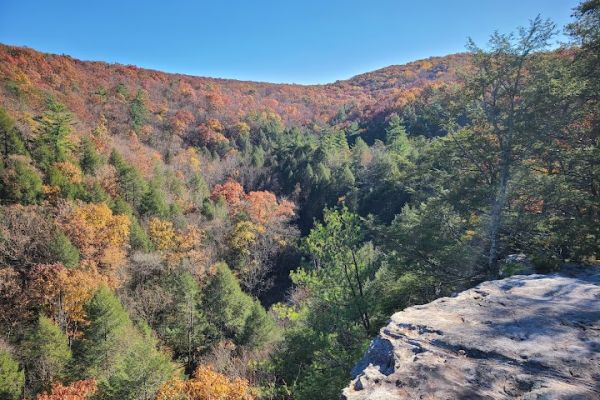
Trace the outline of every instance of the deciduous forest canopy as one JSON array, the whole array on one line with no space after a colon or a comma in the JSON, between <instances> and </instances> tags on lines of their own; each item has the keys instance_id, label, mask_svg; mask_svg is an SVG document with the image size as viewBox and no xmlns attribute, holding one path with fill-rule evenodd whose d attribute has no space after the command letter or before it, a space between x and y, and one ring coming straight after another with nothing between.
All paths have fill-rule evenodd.
<instances>
[{"instance_id":1,"label":"deciduous forest canopy","mask_svg":"<svg viewBox=\"0 0 600 400\"><path fill-rule=\"evenodd\" d=\"M524 253L539 272L554 272L562 263L597 264L600 240L600 0L586 0L573 11L572 23L562 28L539 16L513 33L492 33L488 44L469 42L465 52L392 66L326 85L273 84L194 77L41 53L31 49L0 44L0 399L223 399L337 399L350 379L350 370L392 313L519 270L505 258L510 254ZM549 47L559 29L571 39L559 48Z\"/></svg>"}]
</instances>

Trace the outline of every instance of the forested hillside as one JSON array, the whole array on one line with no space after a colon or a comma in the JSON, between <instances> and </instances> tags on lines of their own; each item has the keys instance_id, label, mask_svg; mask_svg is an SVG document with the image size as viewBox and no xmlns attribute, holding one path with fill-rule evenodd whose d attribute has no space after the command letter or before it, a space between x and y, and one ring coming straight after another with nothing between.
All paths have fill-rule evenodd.
<instances>
[{"instance_id":1,"label":"forested hillside","mask_svg":"<svg viewBox=\"0 0 600 400\"><path fill-rule=\"evenodd\" d=\"M311 86L247 82L185 76L46 54L0 44L0 399L337 399L349 380L349 371L392 312L467 288L484 280L518 272L519 266L505 261L507 254L524 253L540 272L552 271L565 262L597 263L600 240L600 1L588 0L576 8L572 25L565 27L571 42L549 51L558 28L539 17L513 35L494 34L485 48L470 42L466 53L393 66L332 84Z\"/></svg>"}]
</instances>

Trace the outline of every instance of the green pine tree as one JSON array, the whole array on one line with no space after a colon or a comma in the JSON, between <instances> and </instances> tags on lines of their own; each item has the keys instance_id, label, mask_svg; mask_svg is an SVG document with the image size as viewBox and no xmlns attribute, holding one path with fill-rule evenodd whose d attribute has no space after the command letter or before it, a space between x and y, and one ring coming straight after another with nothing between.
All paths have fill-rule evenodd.
<instances>
[{"instance_id":1,"label":"green pine tree","mask_svg":"<svg viewBox=\"0 0 600 400\"><path fill-rule=\"evenodd\" d=\"M236 339L243 338L247 318L251 314L253 305L252 298L243 292L236 277L225 263L218 263L216 266L217 272L212 278L205 290L203 300L208 319L212 323L229 338Z\"/></svg>"},{"instance_id":2,"label":"green pine tree","mask_svg":"<svg viewBox=\"0 0 600 400\"><path fill-rule=\"evenodd\" d=\"M146 121L148 113L145 104L144 96L142 91L138 90L134 99L130 102L129 113L130 117L134 130L138 131Z\"/></svg>"},{"instance_id":3,"label":"green pine tree","mask_svg":"<svg viewBox=\"0 0 600 400\"><path fill-rule=\"evenodd\" d=\"M129 317L120 302L107 287L101 287L86 306L85 310L89 323L83 331L83 339L75 344L75 357L82 377L95 377L99 379L105 378L112 368L122 349L122 340L130 324Z\"/></svg>"},{"instance_id":4,"label":"green pine tree","mask_svg":"<svg viewBox=\"0 0 600 400\"><path fill-rule=\"evenodd\" d=\"M146 183L138 170L127 163L120 153L113 149L109 158L110 164L114 166L117 171L120 193L123 199L131 204L136 209L139 207L143 197L146 192Z\"/></svg>"},{"instance_id":5,"label":"green pine tree","mask_svg":"<svg viewBox=\"0 0 600 400\"><path fill-rule=\"evenodd\" d=\"M41 117L37 118L39 125L38 129L39 135L36 141L35 158L44 170L48 170L53 163L69 160L73 146L69 138L72 129L72 117L65 106L51 98L48 99L48 111L44 113Z\"/></svg>"},{"instance_id":6,"label":"green pine tree","mask_svg":"<svg viewBox=\"0 0 600 400\"><path fill-rule=\"evenodd\" d=\"M23 358L26 369L27 384L26 388L29 395L33 395L41 391L49 388L50 384L56 380L61 380L65 378L68 364L71 360L71 352L69 346L69 340L59 327L50 319L40 314L36 325L27 337L22 347L23 354Z\"/></svg>"},{"instance_id":7,"label":"green pine tree","mask_svg":"<svg viewBox=\"0 0 600 400\"><path fill-rule=\"evenodd\" d=\"M130 216L131 223L130 226L130 231L129 242L132 249L147 252L151 251L153 246L151 241L146 232L140 224L137 218Z\"/></svg>"},{"instance_id":8,"label":"green pine tree","mask_svg":"<svg viewBox=\"0 0 600 400\"><path fill-rule=\"evenodd\" d=\"M8 350L0 348L0 399L5 400L16 400L20 398L23 390L25 379L24 371L20 367L18 362L14 360Z\"/></svg>"},{"instance_id":9,"label":"green pine tree","mask_svg":"<svg viewBox=\"0 0 600 400\"><path fill-rule=\"evenodd\" d=\"M26 155L27 151L24 143L18 132L12 119L4 109L0 107L0 146L4 160L6 161L9 155L13 154L22 155Z\"/></svg>"},{"instance_id":10,"label":"green pine tree","mask_svg":"<svg viewBox=\"0 0 600 400\"><path fill-rule=\"evenodd\" d=\"M200 306L200 287L195 277L187 271L173 278L170 288L175 297L175 306L173 311L165 319L164 323L160 328L164 335L168 344L185 364L187 370L193 370L196 366L198 357L202 351L206 348L208 341L205 334L208 328L208 324L206 318L202 312Z\"/></svg>"},{"instance_id":11,"label":"green pine tree","mask_svg":"<svg viewBox=\"0 0 600 400\"><path fill-rule=\"evenodd\" d=\"M157 349L158 343L149 327L145 325L141 327L141 332L130 325L125 331L122 337L123 347L111 369L111 373L98 382L98 397L107 400L128 400L153 399L157 391L163 383L172 377L175 370L169 356Z\"/></svg>"},{"instance_id":12,"label":"green pine tree","mask_svg":"<svg viewBox=\"0 0 600 400\"><path fill-rule=\"evenodd\" d=\"M35 204L41 200L43 194L42 187L42 180L38 171L30 164L30 160L21 156L13 156L8 159L7 165L2 170L0 176L2 184L1 191L2 199L10 203Z\"/></svg>"},{"instance_id":13,"label":"green pine tree","mask_svg":"<svg viewBox=\"0 0 600 400\"><path fill-rule=\"evenodd\" d=\"M49 245L49 248L55 262L59 262L70 268L74 268L79 264L80 256L79 250L74 246L66 235L61 231L57 231Z\"/></svg>"},{"instance_id":14,"label":"green pine tree","mask_svg":"<svg viewBox=\"0 0 600 400\"><path fill-rule=\"evenodd\" d=\"M148 189L142 198L139 208L140 213L145 216L152 216L165 217L169 211L169 207L165 199L164 193L154 184L150 184Z\"/></svg>"},{"instance_id":15,"label":"green pine tree","mask_svg":"<svg viewBox=\"0 0 600 400\"><path fill-rule=\"evenodd\" d=\"M263 345L274 340L276 337L277 331L275 322L262 306L258 300L254 300L252 306L251 310L246 320L246 322L243 335L240 341L243 344L251 348L258 348Z\"/></svg>"},{"instance_id":16,"label":"green pine tree","mask_svg":"<svg viewBox=\"0 0 600 400\"><path fill-rule=\"evenodd\" d=\"M96 149L94 144L89 137L83 137L81 147L81 152L80 165L83 172L89 175L93 175L96 170L101 163L101 159Z\"/></svg>"}]
</instances>

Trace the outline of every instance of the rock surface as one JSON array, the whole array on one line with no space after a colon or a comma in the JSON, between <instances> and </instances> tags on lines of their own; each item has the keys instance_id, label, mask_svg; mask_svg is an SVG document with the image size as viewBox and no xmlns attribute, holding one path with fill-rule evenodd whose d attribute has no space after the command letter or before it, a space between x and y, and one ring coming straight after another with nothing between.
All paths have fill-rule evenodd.
<instances>
[{"instance_id":1,"label":"rock surface","mask_svg":"<svg viewBox=\"0 0 600 400\"><path fill-rule=\"evenodd\" d=\"M354 378L341 397L347 400L440 399L600 399L600 269L590 269L551 275L520 275L501 280L487 282L449 298L442 298L428 304L412 307L393 315L390 322L372 342L365 356L352 372Z\"/></svg>"}]
</instances>

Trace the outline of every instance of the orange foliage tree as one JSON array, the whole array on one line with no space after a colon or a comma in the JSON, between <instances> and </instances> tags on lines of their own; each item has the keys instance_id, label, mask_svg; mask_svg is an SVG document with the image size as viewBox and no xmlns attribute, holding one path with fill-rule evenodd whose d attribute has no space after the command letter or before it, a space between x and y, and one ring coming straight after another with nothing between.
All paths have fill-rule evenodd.
<instances>
[{"instance_id":1,"label":"orange foliage tree","mask_svg":"<svg viewBox=\"0 0 600 400\"><path fill-rule=\"evenodd\" d=\"M170 119L170 124L171 128L175 134L180 135L186 131L188 127L195 119L194 115L188 110L178 110Z\"/></svg>"},{"instance_id":2,"label":"orange foliage tree","mask_svg":"<svg viewBox=\"0 0 600 400\"><path fill-rule=\"evenodd\" d=\"M253 221L263 225L267 225L274 219L282 218L286 219L292 217L294 214L294 205L290 201L284 200L278 203L276 196L272 192L266 191L251 191L246 196L246 210Z\"/></svg>"},{"instance_id":3,"label":"orange foliage tree","mask_svg":"<svg viewBox=\"0 0 600 400\"><path fill-rule=\"evenodd\" d=\"M221 142L228 142L227 137L223 134L224 128L220 121L213 118L209 118L205 123L201 124L198 128L198 133L201 144L205 145L209 145Z\"/></svg>"},{"instance_id":4,"label":"orange foliage tree","mask_svg":"<svg viewBox=\"0 0 600 400\"><path fill-rule=\"evenodd\" d=\"M175 378L165 383L158 393L156 399L159 400L254 400L255 398L253 391L247 380L238 378L236 379L230 379L226 376L215 371L209 367L205 366L200 366L196 371L192 379L186 380Z\"/></svg>"},{"instance_id":5,"label":"orange foliage tree","mask_svg":"<svg viewBox=\"0 0 600 400\"><path fill-rule=\"evenodd\" d=\"M87 379L73 382L70 386L63 386L62 384L58 383L53 384L52 388L50 393L39 394L36 398L36 400L85 400L90 398L96 391L97 387L95 379Z\"/></svg>"},{"instance_id":6,"label":"orange foliage tree","mask_svg":"<svg viewBox=\"0 0 600 400\"><path fill-rule=\"evenodd\" d=\"M70 337L76 337L80 335L79 328L87 323L84 306L93 295L96 289L105 280L93 267L88 270L78 269L68 269L59 263L54 264L39 264L34 266L29 270L25 295L30 307L41 307L63 330Z\"/></svg>"},{"instance_id":7,"label":"orange foliage tree","mask_svg":"<svg viewBox=\"0 0 600 400\"><path fill-rule=\"evenodd\" d=\"M239 210L245 195L243 187L237 182L231 179L222 184L218 184L214 186L211 192L211 199L214 201L218 199L219 197L223 197L229 207L231 213L235 213Z\"/></svg>"}]
</instances>

